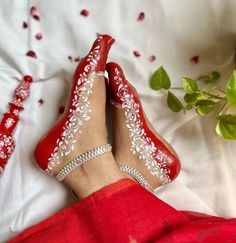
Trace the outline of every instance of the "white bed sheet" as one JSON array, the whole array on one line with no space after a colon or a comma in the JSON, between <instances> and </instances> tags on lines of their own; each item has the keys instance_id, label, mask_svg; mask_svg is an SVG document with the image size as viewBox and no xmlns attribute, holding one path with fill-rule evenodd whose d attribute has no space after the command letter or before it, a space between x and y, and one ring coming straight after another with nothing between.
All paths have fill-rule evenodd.
<instances>
[{"instance_id":1,"label":"white bed sheet","mask_svg":"<svg viewBox=\"0 0 236 243\"><path fill-rule=\"evenodd\" d=\"M186 115L173 113L167 109L164 93L152 91L147 83L152 72L161 65L167 69L177 93L181 96L181 76L196 77L214 70L220 71L222 75L222 83L226 81L235 66L236 0L200 0L196 1L182 0L175 1L167 0L151 0L147 1L127 0L94 1L72 0L63 1L49 0L45 1L39 0L0 0L0 110L1 114L7 110L7 104L11 99L14 90L24 74L31 74L34 79L31 89L31 94L21 115L21 121L15 133L17 147L7 166L3 175L0 179L0 242L4 242L28 227L52 215L62 209L76 202L71 193L57 181L38 170L32 158L32 153L39 138L53 123L59 117L58 108L65 104L73 72L77 63L69 61L68 56L76 57L85 55L96 36L96 32L112 34L117 41L111 50L109 59L119 62L123 66L128 78L139 92L147 115L159 133L171 143L180 156L182 163L182 170L177 180L156 192L158 197L180 210L190 210L227 217L236 217L236 180L235 141L227 141L217 137L214 131L215 118L213 114L207 117L200 118L191 111ZM41 20L37 21L29 15L30 6L37 6ZM37 59L26 57L25 53L31 49L35 51L38 57ZM79 14L82 9L89 9L89 17L84 17ZM199 55L199 63L191 64L190 57ZM136 21L140 12L145 12L144 21ZM43 40L36 40L34 35L40 31L43 35ZM24 20L30 25L26 30L21 27ZM142 55L136 58L133 54L136 49ZM157 59L153 62L147 60L153 54ZM43 104L39 104L39 99L43 99Z\"/></svg>"}]
</instances>

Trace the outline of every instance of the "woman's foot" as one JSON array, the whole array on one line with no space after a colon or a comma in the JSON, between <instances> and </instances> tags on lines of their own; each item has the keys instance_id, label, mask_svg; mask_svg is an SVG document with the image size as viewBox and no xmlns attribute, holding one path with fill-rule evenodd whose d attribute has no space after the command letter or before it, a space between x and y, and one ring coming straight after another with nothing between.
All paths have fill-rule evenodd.
<instances>
[{"instance_id":1,"label":"woman's foot","mask_svg":"<svg viewBox=\"0 0 236 243\"><path fill-rule=\"evenodd\" d=\"M44 135L36 147L34 155L38 165L52 175L56 175L64 166L81 154L93 148L107 144L107 133L105 123L105 107L106 101L105 80L103 75L109 50L114 41L110 36L105 35L101 35L94 43L92 48L88 55L81 61L76 70L74 76L71 91L66 110L55 124L51 130ZM111 152L109 152L89 161L84 164L79 166L68 175L64 180L79 197L82 198L99 189L104 186L123 178Z\"/></svg>"},{"instance_id":2,"label":"woman's foot","mask_svg":"<svg viewBox=\"0 0 236 243\"><path fill-rule=\"evenodd\" d=\"M156 132L147 119L142 109L142 107L136 91L126 79L120 66L115 63L110 63L106 66L109 76L107 88L108 97L112 105L113 137L113 153L116 160L123 171L125 167L124 165L128 165L128 170L134 168L138 172L143 175L152 187L152 188L156 188L171 181L176 178L180 170L180 163L177 155L171 146L159 135ZM132 177L126 172L125 175L128 177Z\"/></svg>"}]
</instances>

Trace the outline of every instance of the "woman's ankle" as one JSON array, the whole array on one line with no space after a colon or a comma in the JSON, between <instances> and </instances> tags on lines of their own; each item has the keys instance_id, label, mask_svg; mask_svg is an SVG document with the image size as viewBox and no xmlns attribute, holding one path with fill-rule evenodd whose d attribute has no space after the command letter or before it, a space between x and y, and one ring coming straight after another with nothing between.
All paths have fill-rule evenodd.
<instances>
[{"instance_id":1,"label":"woman's ankle","mask_svg":"<svg viewBox=\"0 0 236 243\"><path fill-rule=\"evenodd\" d=\"M70 187L73 192L77 195L79 199L83 199L94 192L106 186L125 178L123 174L121 173L113 156L112 153L103 154L103 155L89 161L85 164L80 166L66 177L64 181L66 185Z\"/></svg>"}]
</instances>

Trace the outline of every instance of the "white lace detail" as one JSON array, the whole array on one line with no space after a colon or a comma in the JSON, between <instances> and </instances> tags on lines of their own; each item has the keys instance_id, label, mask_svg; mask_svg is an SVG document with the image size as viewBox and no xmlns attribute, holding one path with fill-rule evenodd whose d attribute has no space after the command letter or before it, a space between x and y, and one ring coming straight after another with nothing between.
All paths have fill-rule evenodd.
<instances>
[{"instance_id":1,"label":"white lace detail","mask_svg":"<svg viewBox=\"0 0 236 243\"><path fill-rule=\"evenodd\" d=\"M133 94L128 91L128 85L122 83L122 78L120 77L120 73L118 69L115 69L116 75L114 78L118 87L117 95L123 103L120 105L111 100L110 102L117 107L125 109L126 125L130 133L131 140L131 152L134 154L139 153L139 158L145 161L145 164L150 171L151 174L157 176L161 180L163 184L167 184L171 181L169 176L170 170L167 165L167 164L172 162L173 158L170 157L161 150L155 146L154 142L147 135L143 127L143 123L140 118L139 111L140 113L140 104L135 103Z\"/></svg>"},{"instance_id":2,"label":"white lace detail","mask_svg":"<svg viewBox=\"0 0 236 243\"><path fill-rule=\"evenodd\" d=\"M87 59L88 63L85 67L83 73L81 73L74 91L72 102L73 108L69 110L69 117L63 128L63 132L60 138L57 139L57 145L54 150L49 159L48 166L46 172L52 175L53 168L58 164L60 164L63 160L62 158L67 155L74 150L74 146L76 142L75 137L76 132L81 133L81 128L84 122L88 121L90 118L91 109L90 106L89 97L92 93L92 89L95 77L100 76L104 76L104 72L90 72L97 64L97 62L100 58L99 52L100 50L100 44L88 55ZM102 41L102 36L98 37L98 41Z\"/></svg>"}]
</instances>

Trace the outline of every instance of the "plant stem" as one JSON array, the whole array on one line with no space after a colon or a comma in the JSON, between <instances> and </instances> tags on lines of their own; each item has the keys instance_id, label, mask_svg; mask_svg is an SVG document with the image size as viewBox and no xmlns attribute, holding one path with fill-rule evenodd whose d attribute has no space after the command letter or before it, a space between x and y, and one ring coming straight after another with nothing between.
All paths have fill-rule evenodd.
<instances>
[{"instance_id":1,"label":"plant stem","mask_svg":"<svg viewBox=\"0 0 236 243\"><path fill-rule=\"evenodd\" d=\"M227 109L225 108L229 108L226 106L230 105L229 102L226 102L222 108L220 113L218 114L220 115L224 114L222 113Z\"/></svg>"},{"instance_id":2,"label":"plant stem","mask_svg":"<svg viewBox=\"0 0 236 243\"><path fill-rule=\"evenodd\" d=\"M197 80L195 81L202 80L208 78L209 80L209 75L205 75L207 76L201 76L194 80Z\"/></svg>"},{"instance_id":3,"label":"plant stem","mask_svg":"<svg viewBox=\"0 0 236 243\"><path fill-rule=\"evenodd\" d=\"M216 86L213 88L223 93L224 94L226 94L224 90L223 90L217 86Z\"/></svg>"}]
</instances>

